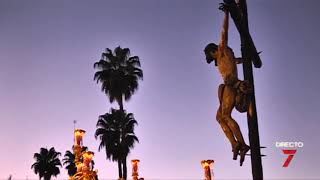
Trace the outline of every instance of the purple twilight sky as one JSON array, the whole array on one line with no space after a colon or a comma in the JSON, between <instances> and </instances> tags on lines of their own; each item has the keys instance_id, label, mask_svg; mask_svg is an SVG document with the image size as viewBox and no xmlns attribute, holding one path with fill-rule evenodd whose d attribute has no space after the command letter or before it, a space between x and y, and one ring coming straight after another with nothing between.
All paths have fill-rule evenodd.
<instances>
[{"instance_id":1,"label":"purple twilight sky","mask_svg":"<svg viewBox=\"0 0 320 180\"><path fill-rule=\"evenodd\" d=\"M128 160L138 157L141 161L140 174L147 179L203 179L203 171L199 162L203 159L212 159L216 161L214 171L217 179L250 179L252 174L249 157L242 168L238 162L232 160L231 148L214 117L218 106L217 87L222 80L213 64L208 65L204 58L203 49L207 43L219 41L223 15L218 9L219 0L190 0L84 1L0 0L0 118L1 122L0 131L1 153L0 179L7 178L11 173L15 179L38 178L30 168L33 162L33 153L38 152L40 147L54 147L62 153L70 149L73 143L73 119L78 121L77 127L84 128L87 132L83 143L96 153L94 159L99 170L99 177L106 179L117 179L117 163L106 161L104 151L98 152L98 141L94 139L94 134L97 117L118 105L110 104L98 85L93 80L93 63L99 59L103 50L108 47L112 49L119 45L130 48L133 55L140 57L145 76L132 100L124 105L128 112L133 112L139 124L135 131L141 142L132 150ZM261 152L267 155L263 160L264 174L267 179L320 178L319 163L319 128L320 76L319 41L320 23L319 0L268 0L248 0L250 30L258 50L262 51L263 68L254 70L261 145L268 147ZM282 168L286 156L275 145L275 141L304 141L304 147L299 149L289 168ZM240 55L239 35L236 30L233 23L230 23L229 42L236 55ZM234 117L239 123L247 141L247 124L245 115L234 112ZM62 169L58 179L67 179L66 170Z\"/></svg>"}]
</instances>

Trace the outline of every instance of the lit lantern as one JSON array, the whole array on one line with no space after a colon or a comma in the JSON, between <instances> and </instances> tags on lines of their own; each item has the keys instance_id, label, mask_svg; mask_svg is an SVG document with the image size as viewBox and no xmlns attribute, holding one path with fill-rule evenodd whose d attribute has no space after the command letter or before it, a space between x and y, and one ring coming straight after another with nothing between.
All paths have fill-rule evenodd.
<instances>
[{"instance_id":1,"label":"lit lantern","mask_svg":"<svg viewBox=\"0 0 320 180\"><path fill-rule=\"evenodd\" d=\"M79 162L80 163L76 163L77 171L77 172L81 172L84 165L83 163Z\"/></svg>"},{"instance_id":2,"label":"lit lantern","mask_svg":"<svg viewBox=\"0 0 320 180\"><path fill-rule=\"evenodd\" d=\"M202 163L201 164L204 170L205 174L205 180L212 180L211 169L211 167L214 162L214 160L204 160L200 162Z\"/></svg>"},{"instance_id":3,"label":"lit lantern","mask_svg":"<svg viewBox=\"0 0 320 180\"><path fill-rule=\"evenodd\" d=\"M141 160L136 159L132 159L134 160L131 160L132 166L132 174L133 180L138 180L138 175L139 177L138 170L138 165L140 161Z\"/></svg>"},{"instance_id":4,"label":"lit lantern","mask_svg":"<svg viewBox=\"0 0 320 180\"><path fill-rule=\"evenodd\" d=\"M94 155L95 154L91 151L87 151L85 152L84 152L82 156L83 158L83 162L86 167L89 167L90 164Z\"/></svg>"},{"instance_id":5,"label":"lit lantern","mask_svg":"<svg viewBox=\"0 0 320 180\"><path fill-rule=\"evenodd\" d=\"M77 129L74 131L75 141L75 145L81 146L82 144L83 136L84 136L86 131L85 131L81 129Z\"/></svg>"}]
</instances>

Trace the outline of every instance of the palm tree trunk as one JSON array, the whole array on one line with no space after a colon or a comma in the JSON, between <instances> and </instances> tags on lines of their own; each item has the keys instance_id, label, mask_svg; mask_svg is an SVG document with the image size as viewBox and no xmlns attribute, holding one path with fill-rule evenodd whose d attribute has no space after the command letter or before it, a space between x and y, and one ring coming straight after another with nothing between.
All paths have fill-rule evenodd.
<instances>
[{"instance_id":1,"label":"palm tree trunk","mask_svg":"<svg viewBox=\"0 0 320 180\"><path fill-rule=\"evenodd\" d=\"M119 173L119 177L121 172L121 177L119 178L123 178L122 177L126 180L127 178L127 172L126 161L125 161L121 159L118 162ZM120 109L120 111L124 112L123 101L123 97L122 95L118 98L118 102Z\"/></svg>"},{"instance_id":2,"label":"palm tree trunk","mask_svg":"<svg viewBox=\"0 0 320 180\"><path fill-rule=\"evenodd\" d=\"M122 165L123 163L123 178L126 180L127 178L127 168L126 157L124 157L123 160Z\"/></svg>"},{"instance_id":3,"label":"palm tree trunk","mask_svg":"<svg viewBox=\"0 0 320 180\"><path fill-rule=\"evenodd\" d=\"M122 172L122 165L121 167L122 163L121 165L121 160L118 160L118 167L119 179L123 177Z\"/></svg>"},{"instance_id":4,"label":"palm tree trunk","mask_svg":"<svg viewBox=\"0 0 320 180\"><path fill-rule=\"evenodd\" d=\"M51 179L51 175L47 174L44 175L44 180L50 180Z\"/></svg>"},{"instance_id":5,"label":"palm tree trunk","mask_svg":"<svg viewBox=\"0 0 320 180\"><path fill-rule=\"evenodd\" d=\"M118 103L121 111L124 111L123 102L123 96L121 95L118 99Z\"/></svg>"}]
</instances>

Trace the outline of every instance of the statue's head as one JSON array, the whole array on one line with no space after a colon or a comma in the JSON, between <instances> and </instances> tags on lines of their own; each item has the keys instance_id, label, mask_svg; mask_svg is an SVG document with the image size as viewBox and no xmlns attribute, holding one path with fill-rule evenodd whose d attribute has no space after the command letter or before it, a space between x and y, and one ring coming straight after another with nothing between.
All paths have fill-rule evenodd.
<instances>
[{"instance_id":1,"label":"statue's head","mask_svg":"<svg viewBox=\"0 0 320 180\"><path fill-rule=\"evenodd\" d=\"M215 65L217 66L217 60L216 62L218 46L216 44L212 43L211 43L207 45L204 50L206 56L206 60L209 65L212 61L215 61Z\"/></svg>"}]
</instances>

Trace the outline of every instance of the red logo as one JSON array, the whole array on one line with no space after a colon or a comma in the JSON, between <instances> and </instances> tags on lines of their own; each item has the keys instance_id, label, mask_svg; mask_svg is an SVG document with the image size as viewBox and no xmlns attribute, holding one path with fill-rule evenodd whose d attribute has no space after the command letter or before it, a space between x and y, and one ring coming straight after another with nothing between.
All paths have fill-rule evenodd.
<instances>
[{"instance_id":1,"label":"red logo","mask_svg":"<svg viewBox=\"0 0 320 180\"><path fill-rule=\"evenodd\" d=\"M288 155L287 159L286 160L283 165L283 167L288 167L293 158L295 153L296 153L297 150L295 149L289 149L291 150L287 149L284 149L282 150L284 154Z\"/></svg>"}]
</instances>

